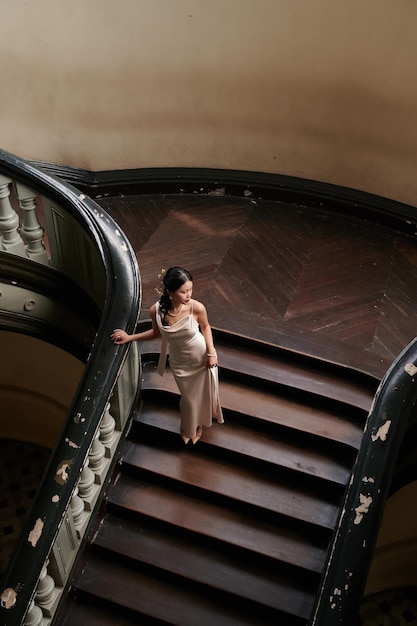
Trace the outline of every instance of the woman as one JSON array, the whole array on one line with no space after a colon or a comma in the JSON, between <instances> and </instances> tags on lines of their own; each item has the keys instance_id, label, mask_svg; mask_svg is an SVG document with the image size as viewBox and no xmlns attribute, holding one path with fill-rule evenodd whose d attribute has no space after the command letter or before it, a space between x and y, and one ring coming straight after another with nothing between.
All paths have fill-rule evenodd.
<instances>
[{"instance_id":1,"label":"woman","mask_svg":"<svg viewBox=\"0 0 417 626\"><path fill-rule=\"evenodd\" d=\"M130 335L120 329L115 330L111 337L114 344L123 344L130 341L139 341L150 340L162 336L162 347L157 371L162 375L166 364L167 345L169 346L170 366L181 394L180 408L181 422L181 437L186 445L190 439L194 445L201 438L203 426L210 427L214 416L220 424L224 422L218 394L218 361L205 306L192 298L193 283L191 274L183 268L173 266L163 275L163 291L159 301L150 308L152 328L143 332Z\"/></svg>"}]
</instances>

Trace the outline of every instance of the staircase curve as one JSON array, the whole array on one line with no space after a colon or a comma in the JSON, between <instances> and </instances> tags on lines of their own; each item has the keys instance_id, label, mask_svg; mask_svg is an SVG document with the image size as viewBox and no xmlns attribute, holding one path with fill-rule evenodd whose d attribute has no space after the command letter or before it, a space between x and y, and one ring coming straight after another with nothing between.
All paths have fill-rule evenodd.
<instances>
[{"instance_id":1,"label":"staircase curve","mask_svg":"<svg viewBox=\"0 0 417 626\"><path fill-rule=\"evenodd\" d=\"M178 435L178 393L168 368L163 379L156 375L155 367L160 345L151 342L141 346L140 395L131 416L130 398L136 398L137 366L134 349L113 347L108 340L117 316L130 331L136 326L139 295L135 263L124 278L128 245L113 222L85 196L52 180L42 171L3 154L5 200L11 195L11 177L19 175L23 184L22 207L30 215L22 229L28 241L16 266L30 288L27 253L37 254L38 241L33 241L32 218L39 198L45 213L54 215L53 227L69 226L83 242L88 232L88 245L79 248L102 269L101 318L86 363L85 374L32 509L27 529L33 528L32 520L47 519L48 525L36 547L36 559L23 534L4 584L1 609L10 624L143 624L259 624L351 626L356 617L382 512L400 447L417 399L417 345L415 340L401 353L380 384L378 379L357 370L214 328L221 366L221 397L226 420L224 425L213 424L196 446L184 446ZM90 471L99 427L111 421L110 411L125 415L112 450L112 478L105 474L95 489L98 472ZM75 542L60 585L50 591L51 576L45 572L57 534L66 529ZM56 469L70 447L72 472L56 500ZM3 228L3 247L13 246L17 227L13 207L3 199L3 212L13 228ZM58 273L65 277L65 263L55 267L55 251L40 274L45 283ZM79 427L82 416L88 415L86 436ZM14 592L16 601L10 603L4 592ZM100 427L100 437L108 445L107 434ZM133 362L127 373L124 369L131 356ZM72 247L66 246L69 258L73 260ZM119 311L108 315L115 302ZM62 549L58 545L54 569ZM38 329L28 322L26 330ZM96 222L103 222L97 233Z\"/></svg>"}]
</instances>

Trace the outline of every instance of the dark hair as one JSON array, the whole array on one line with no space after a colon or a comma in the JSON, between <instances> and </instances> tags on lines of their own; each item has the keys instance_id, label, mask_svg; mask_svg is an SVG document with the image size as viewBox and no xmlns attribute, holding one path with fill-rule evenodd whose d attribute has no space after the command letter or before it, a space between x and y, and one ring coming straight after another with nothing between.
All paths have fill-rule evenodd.
<instances>
[{"instance_id":1,"label":"dark hair","mask_svg":"<svg viewBox=\"0 0 417 626\"><path fill-rule=\"evenodd\" d=\"M170 300L168 291L175 291L181 287L185 282L193 280L191 274L186 269L179 267L172 267L167 270L162 279L163 285L163 292L159 301L160 309L163 317L165 316L170 306Z\"/></svg>"}]
</instances>

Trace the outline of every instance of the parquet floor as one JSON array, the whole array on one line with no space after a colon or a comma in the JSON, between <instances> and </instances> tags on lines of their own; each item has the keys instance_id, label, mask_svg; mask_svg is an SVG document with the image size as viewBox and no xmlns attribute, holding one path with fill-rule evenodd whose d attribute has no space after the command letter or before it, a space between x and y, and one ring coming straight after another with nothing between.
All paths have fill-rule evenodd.
<instances>
[{"instance_id":1,"label":"parquet floor","mask_svg":"<svg viewBox=\"0 0 417 626\"><path fill-rule=\"evenodd\" d=\"M99 203L111 214L128 236L137 255L142 278L143 296L142 318L146 318L148 308L157 299L158 273L173 265L182 265L192 273L194 280L194 296L207 306L213 328L224 328L322 357L346 365L351 365L382 377L391 362L414 337L417 320L417 240L378 224L326 211L323 207L312 208L247 198L191 195L149 195L98 199Z\"/></svg>"}]
</instances>

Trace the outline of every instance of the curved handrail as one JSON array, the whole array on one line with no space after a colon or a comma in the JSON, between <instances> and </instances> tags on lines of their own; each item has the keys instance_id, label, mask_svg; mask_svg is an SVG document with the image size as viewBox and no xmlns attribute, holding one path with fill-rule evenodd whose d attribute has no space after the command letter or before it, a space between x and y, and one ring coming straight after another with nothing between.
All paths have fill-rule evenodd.
<instances>
[{"instance_id":1,"label":"curved handrail","mask_svg":"<svg viewBox=\"0 0 417 626\"><path fill-rule=\"evenodd\" d=\"M322 581L321 590L310 622L311 626L331 626L340 625L349 626L356 621L386 501L389 491L395 464L403 437L417 400L417 337L399 355L387 372L378 389L368 417L356 463L345 496Z\"/></svg>"},{"instance_id":2,"label":"curved handrail","mask_svg":"<svg viewBox=\"0 0 417 626\"><path fill-rule=\"evenodd\" d=\"M75 188L56 179L19 158L4 151L0 151L0 169L5 175L18 180L57 201L83 226L102 259L106 278L106 290L101 319L82 377L68 413L59 441L52 454L25 527L0 591L3 600L5 590L14 589L16 599L11 607L2 604L0 611L2 625L20 625L33 597L39 578L68 507L91 445L127 355L128 344L116 347L110 341L110 334L114 327L121 325L131 332L135 328L139 312L141 292L138 269L135 256L127 239L112 219L95 202L79 193ZM58 467L65 468L66 476L61 485L57 480Z\"/></svg>"}]
</instances>

